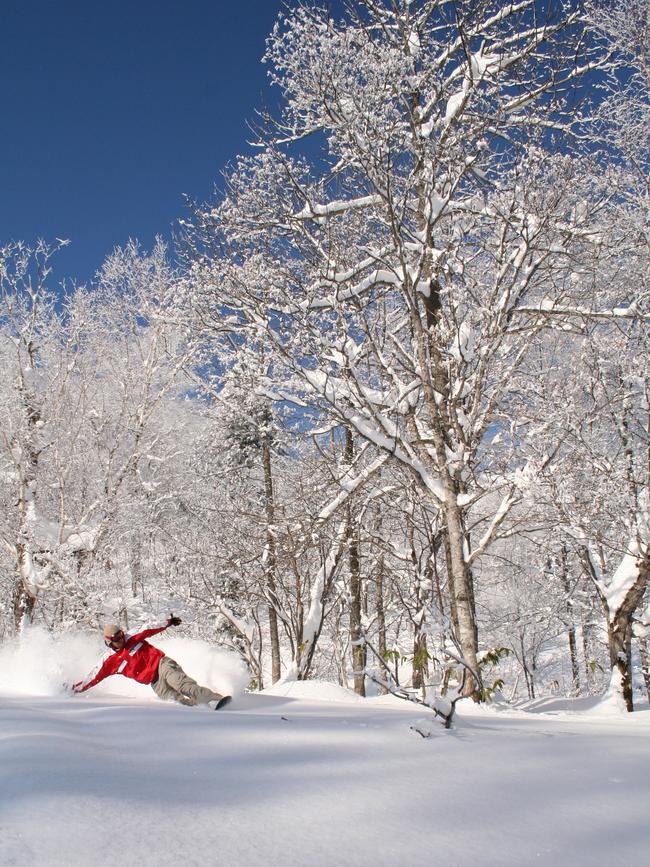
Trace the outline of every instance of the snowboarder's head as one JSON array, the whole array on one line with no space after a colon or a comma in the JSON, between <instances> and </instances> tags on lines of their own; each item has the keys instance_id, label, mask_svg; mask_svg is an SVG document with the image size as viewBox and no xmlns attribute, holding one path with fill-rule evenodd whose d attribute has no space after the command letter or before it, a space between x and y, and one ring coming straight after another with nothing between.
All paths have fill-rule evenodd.
<instances>
[{"instance_id":1,"label":"snowboarder's head","mask_svg":"<svg viewBox=\"0 0 650 867\"><path fill-rule=\"evenodd\" d=\"M117 624L107 624L104 628L104 639L106 646L111 648L114 650L119 650L124 646L125 640L125 636L123 631Z\"/></svg>"}]
</instances>

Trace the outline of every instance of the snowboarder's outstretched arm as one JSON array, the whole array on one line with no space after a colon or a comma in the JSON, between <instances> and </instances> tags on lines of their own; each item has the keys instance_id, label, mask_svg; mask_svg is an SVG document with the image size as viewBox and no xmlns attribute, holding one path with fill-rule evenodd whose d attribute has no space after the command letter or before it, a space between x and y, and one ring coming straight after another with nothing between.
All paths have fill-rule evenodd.
<instances>
[{"instance_id":1,"label":"snowboarder's outstretched arm","mask_svg":"<svg viewBox=\"0 0 650 867\"><path fill-rule=\"evenodd\" d=\"M81 681L72 685L71 689L75 693L82 692L94 686L102 680L116 672L118 659L112 654L106 653L92 671Z\"/></svg>"},{"instance_id":2,"label":"snowboarder's outstretched arm","mask_svg":"<svg viewBox=\"0 0 650 867\"><path fill-rule=\"evenodd\" d=\"M167 620L161 623L147 626L139 632L129 637L130 641L135 641L148 638L165 630L171 626L177 626L182 622L180 618L176 617L172 614Z\"/></svg>"}]
</instances>

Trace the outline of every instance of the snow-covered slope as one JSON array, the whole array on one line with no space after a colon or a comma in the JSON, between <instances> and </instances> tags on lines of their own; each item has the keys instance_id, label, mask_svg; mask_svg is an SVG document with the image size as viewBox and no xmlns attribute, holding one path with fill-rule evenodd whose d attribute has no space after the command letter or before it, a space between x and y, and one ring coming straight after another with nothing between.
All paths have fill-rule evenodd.
<instances>
[{"instance_id":1,"label":"snow-covered slope","mask_svg":"<svg viewBox=\"0 0 650 867\"><path fill-rule=\"evenodd\" d=\"M409 727L424 714L392 697L361 700L337 686L310 683L276 687L266 693L237 695L229 708L216 713L157 701L149 689L135 696L88 693L81 696L19 694L0 685L0 864L21 867L105 867L109 865L227 865L231 867L340 867L423 867L436 864L473 865L605 865L646 863L650 837L650 712L631 715L490 709L461 707L455 730L432 727L433 736L425 740Z\"/></svg>"}]
</instances>

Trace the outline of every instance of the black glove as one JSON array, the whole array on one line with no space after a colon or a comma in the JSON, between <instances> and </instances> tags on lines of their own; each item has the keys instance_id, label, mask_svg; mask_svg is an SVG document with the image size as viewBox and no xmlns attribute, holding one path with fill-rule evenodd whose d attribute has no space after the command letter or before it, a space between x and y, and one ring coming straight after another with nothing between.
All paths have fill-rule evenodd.
<instances>
[{"instance_id":1,"label":"black glove","mask_svg":"<svg viewBox=\"0 0 650 867\"><path fill-rule=\"evenodd\" d=\"M181 618L177 617L172 614L169 618L168 622L168 626L176 626L180 625L182 621Z\"/></svg>"}]
</instances>

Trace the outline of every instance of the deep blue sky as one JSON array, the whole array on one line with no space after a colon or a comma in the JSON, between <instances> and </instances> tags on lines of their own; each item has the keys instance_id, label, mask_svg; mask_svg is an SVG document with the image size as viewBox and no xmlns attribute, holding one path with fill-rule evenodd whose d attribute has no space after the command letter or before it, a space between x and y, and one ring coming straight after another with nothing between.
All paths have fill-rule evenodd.
<instances>
[{"instance_id":1,"label":"deep blue sky","mask_svg":"<svg viewBox=\"0 0 650 867\"><path fill-rule=\"evenodd\" d=\"M208 199L223 167L246 148L247 126L257 108L273 98L261 60L265 40L282 5L280 0L109 0L3 0L0 21L0 79L2 90L0 145L0 241L69 238L72 244L55 258L55 276L87 281L112 249L134 237L149 249L157 233L169 238L172 223L184 214L183 193L200 200Z\"/></svg>"}]
</instances>

